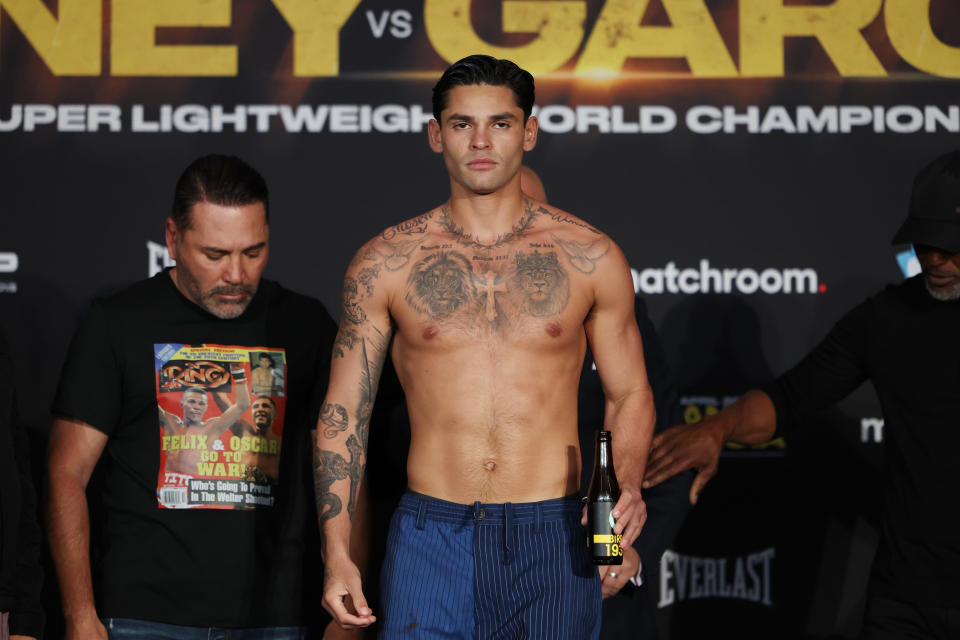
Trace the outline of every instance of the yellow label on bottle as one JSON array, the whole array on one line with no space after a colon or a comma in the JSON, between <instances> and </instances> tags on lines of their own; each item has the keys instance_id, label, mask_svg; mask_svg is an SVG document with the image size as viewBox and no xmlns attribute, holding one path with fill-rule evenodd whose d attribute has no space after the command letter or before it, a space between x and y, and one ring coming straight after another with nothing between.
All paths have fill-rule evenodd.
<instances>
[{"instance_id":1,"label":"yellow label on bottle","mask_svg":"<svg viewBox=\"0 0 960 640\"><path fill-rule=\"evenodd\" d=\"M611 543L618 542L623 535L605 534L595 534L593 537L593 544Z\"/></svg>"}]
</instances>

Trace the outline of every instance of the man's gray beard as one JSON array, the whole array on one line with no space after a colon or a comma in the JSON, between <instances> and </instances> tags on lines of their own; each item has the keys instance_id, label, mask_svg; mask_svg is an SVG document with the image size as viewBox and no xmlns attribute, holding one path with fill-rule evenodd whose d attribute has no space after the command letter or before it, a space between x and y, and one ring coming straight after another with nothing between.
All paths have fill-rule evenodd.
<instances>
[{"instance_id":1,"label":"man's gray beard","mask_svg":"<svg viewBox=\"0 0 960 640\"><path fill-rule=\"evenodd\" d=\"M957 284L947 289L941 289L937 290L931 287L928 280L924 277L924 284L929 294L936 300L946 302L960 299L960 283Z\"/></svg>"},{"instance_id":2,"label":"man's gray beard","mask_svg":"<svg viewBox=\"0 0 960 640\"><path fill-rule=\"evenodd\" d=\"M196 278L186 269L181 264L177 268L178 281L181 286L199 306L220 319L233 319L241 315L245 310L255 293L252 287L247 286L223 287L218 287L206 292L202 291ZM248 297L244 301L234 304L215 305L214 301L217 293L235 293L241 291L247 293Z\"/></svg>"}]
</instances>

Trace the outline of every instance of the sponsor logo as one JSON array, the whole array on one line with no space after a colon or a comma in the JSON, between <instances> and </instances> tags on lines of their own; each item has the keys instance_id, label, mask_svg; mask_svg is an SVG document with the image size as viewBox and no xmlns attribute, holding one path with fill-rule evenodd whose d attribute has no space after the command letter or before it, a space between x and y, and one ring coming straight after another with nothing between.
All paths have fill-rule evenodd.
<instances>
[{"instance_id":1,"label":"sponsor logo","mask_svg":"<svg viewBox=\"0 0 960 640\"><path fill-rule=\"evenodd\" d=\"M883 432L885 422L883 418L871 417L861 418L861 443L879 443L883 442Z\"/></svg>"},{"instance_id":2,"label":"sponsor logo","mask_svg":"<svg viewBox=\"0 0 960 640\"><path fill-rule=\"evenodd\" d=\"M698 422L707 416L715 415L722 409L736 401L739 396L733 395L716 396L700 395L692 396L681 396L679 403L683 410L683 416L685 424L692 424ZM727 441L721 454L724 457L778 457L784 455L786 447L786 443L783 437L778 437L766 442L747 445Z\"/></svg>"},{"instance_id":3,"label":"sponsor logo","mask_svg":"<svg viewBox=\"0 0 960 640\"><path fill-rule=\"evenodd\" d=\"M0 252L0 273L14 273L18 270L19 262L18 254L11 252Z\"/></svg>"},{"instance_id":4,"label":"sponsor logo","mask_svg":"<svg viewBox=\"0 0 960 640\"><path fill-rule=\"evenodd\" d=\"M19 258L17 253L13 252L0 252L0 273L5 274L9 274L16 273L19 267ZM17 282L13 281L0 281L0 293L17 293L18 287Z\"/></svg>"},{"instance_id":5,"label":"sponsor logo","mask_svg":"<svg viewBox=\"0 0 960 640\"><path fill-rule=\"evenodd\" d=\"M711 266L709 260L701 259L698 268L678 268L675 262L668 262L664 268L645 268L641 270L632 269L635 292L649 295L666 293L686 295L714 293L719 294L738 293L748 295L759 293L770 295L781 294L813 294L826 292L826 284L820 282L817 272L811 268L767 268L760 270L752 268L716 268Z\"/></svg>"},{"instance_id":6,"label":"sponsor logo","mask_svg":"<svg viewBox=\"0 0 960 640\"><path fill-rule=\"evenodd\" d=\"M744 556L722 557L703 557L683 555L668 549L662 555L660 561L660 595L657 608L663 608L684 600L707 598L721 598L742 600L767 606L774 606L771 598L772 562L775 556L775 548L769 548Z\"/></svg>"},{"instance_id":7,"label":"sponsor logo","mask_svg":"<svg viewBox=\"0 0 960 640\"><path fill-rule=\"evenodd\" d=\"M177 263L170 257L165 245L156 243L148 240L146 244L148 253L148 277L152 277L167 267L173 267Z\"/></svg>"},{"instance_id":8,"label":"sponsor logo","mask_svg":"<svg viewBox=\"0 0 960 640\"><path fill-rule=\"evenodd\" d=\"M896 254L896 260L903 274L904 278L909 278L921 273L921 266L912 246L907 249Z\"/></svg>"}]
</instances>

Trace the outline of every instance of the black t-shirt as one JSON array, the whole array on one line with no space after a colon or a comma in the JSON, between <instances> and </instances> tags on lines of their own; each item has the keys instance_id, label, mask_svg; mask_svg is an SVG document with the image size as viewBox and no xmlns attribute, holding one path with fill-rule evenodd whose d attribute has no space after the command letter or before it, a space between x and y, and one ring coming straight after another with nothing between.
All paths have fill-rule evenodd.
<instances>
[{"instance_id":1,"label":"black t-shirt","mask_svg":"<svg viewBox=\"0 0 960 640\"><path fill-rule=\"evenodd\" d=\"M97 558L93 573L99 614L104 617L126 617L197 626L250 627L300 624L304 534L317 523L310 517L312 497L309 430L314 427L328 377L329 361L336 326L321 303L265 280L241 317L222 321L183 297L165 271L114 296L94 301L73 339L52 411L81 420L110 436L101 460L102 521L95 523ZM274 381L263 395L241 392L241 385L252 385L251 373L265 355L271 359Z\"/></svg>"},{"instance_id":2,"label":"black t-shirt","mask_svg":"<svg viewBox=\"0 0 960 640\"><path fill-rule=\"evenodd\" d=\"M793 411L819 409L845 396L868 378L876 388L885 420L884 433L885 474L880 544L872 571L871 591L903 601L960 608L960 513L954 507L960 484L956 461L960 440L960 301L937 302L926 291L920 275L866 300L841 319L815 350L766 390L776 406L779 426L789 427Z\"/></svg>"}]
</instances>

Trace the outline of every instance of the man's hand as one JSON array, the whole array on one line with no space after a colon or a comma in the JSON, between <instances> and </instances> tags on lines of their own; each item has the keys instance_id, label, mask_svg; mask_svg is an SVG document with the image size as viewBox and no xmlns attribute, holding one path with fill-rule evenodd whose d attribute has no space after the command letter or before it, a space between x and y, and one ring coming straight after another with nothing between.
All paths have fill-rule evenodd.
<instances>
[{"instance_id":1,"label":"man's hand","mask_svg":"<svg viewBox=\"0 0 960 640\"><path fill-rule=\"evenodd\" d=\"M688 469L695 469L697 473L690 490L689 497L691 504L695 504L704 486L716 473L720 454L726 439L722 423L709 417L697 423L676 425L655 436L652 443L653 448L648 460L643 483L644 488L650 487Z\"/></svg>"},{"instance_id":2,"label":"man's hand","mask_svg":"<svg viewBox=\"0 0 960 640\"><path fill-rule=\"evenodd\" d=\"M614 534L622 534L620 545L623 550L631 546L641 531L647 517L647 510L638 488L622 485L620 498L615 505L612 513L616 523L614 530ZM581 524L585 527L588 523L587 511L588 505L585 505L582 513Z\"/></svg>"},{"instance_id":3,"label":"man's hand","mask_svg":"<svg viewBox=\"0 0 960 640\"><path fill-rule=\"evenodd\" d=\"M362 640L366 631L362 628L347 630L342 629L335 621L331 621L324 630L322 640Z\"/></svg>"},{"instance_id":4,"label":"man's hand","mask_svg":"<svg viewBox=\"0 0 960 640\"><path fill-rule=\"evenodd\" d=\"M636 574L639 569L640 559L637 551L632 547L624 547L623 565L601 565L597 567L601 577L602 595L604 599L618 593L631 578Z\"/></svg>"},{"instance_id":5,"label":"man's hand","mask_svg":"<svg viewBox=\"0 0 960 640\"><path fill-rule=\"evenodd\" d=\"M325 568L324 591L322 605L330 613L341 628L346 630L370 626L376 619L368 605L362 592L361 577L358 567L347 556L342 559L328 559Z\"/></svg>"}]
</instances>

